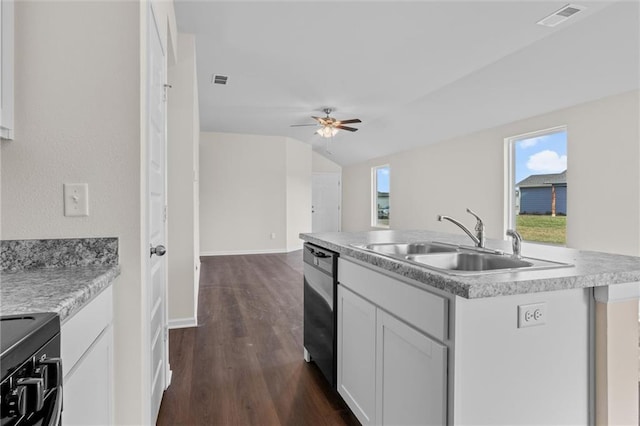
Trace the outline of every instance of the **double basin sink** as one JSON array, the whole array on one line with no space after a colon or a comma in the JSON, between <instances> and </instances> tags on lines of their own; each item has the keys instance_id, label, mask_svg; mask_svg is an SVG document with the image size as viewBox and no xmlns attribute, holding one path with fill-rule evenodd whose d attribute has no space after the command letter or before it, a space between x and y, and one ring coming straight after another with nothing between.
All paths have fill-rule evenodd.
<instances>
[{"instance_id":1,"label":"double basin sink","mask_svg":"<svg viewBox=\"0 0 640 426\"><path fill-rule=\"evenodd\" d=\"M514 272L520 270L526 270L568 267L573 265L563 263L531 258L519 258L494 250L455 245L447 243L435 242L415 242L411 243L375 243L359 245L354 245L354 247L424 266L437 271L455 275L469 275L506 272Z\"/></svg>"}]
</instances>

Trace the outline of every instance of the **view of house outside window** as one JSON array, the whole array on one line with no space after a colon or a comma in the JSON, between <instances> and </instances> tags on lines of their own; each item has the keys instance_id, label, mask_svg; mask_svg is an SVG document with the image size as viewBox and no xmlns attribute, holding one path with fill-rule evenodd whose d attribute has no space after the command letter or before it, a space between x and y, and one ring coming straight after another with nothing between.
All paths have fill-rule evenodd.
<instances>
[{"instance_id":1,"label":"view of house outside window","mask_svg":"<svg viewBox=\"0 0 640 426\"><path fill-rule=\"evenodd\" d=\"M387 165L372 167L373 192L372 197L373 202L372 207L372 226L377 227L389 227L389 197L390 193L389 188L389 166Z\"/></svg>"},{"instance_id":2,"label":"view of house outside window","mask_svg":"<svg viewBox=\"0 0 640 426\"><path fill-rule=\"evenodd\" d=\"M513 210L512 215L516 229L526 241L563 245L566 243L567 201L567 133L565 128L517 139L512 139L513 166Z\"/></svg>"}]
</instances>

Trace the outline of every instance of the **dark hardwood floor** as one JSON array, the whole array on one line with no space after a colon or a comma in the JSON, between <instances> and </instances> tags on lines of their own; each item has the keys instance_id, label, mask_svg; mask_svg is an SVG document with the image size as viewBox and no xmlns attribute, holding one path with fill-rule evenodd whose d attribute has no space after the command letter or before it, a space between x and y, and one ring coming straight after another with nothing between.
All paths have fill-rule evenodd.
<instances>
[{"instance_id":1,"label":"dark hardwood floor","mask_svg":"<svg viewBox=\"0 0 640 426\"><path fill-rule=\"evenodd\" d=\"M203 257L200 282L198 328L170 330L170 364L173 371L172 383L164 394L157 425L355 425L359 424L340 398L332 391L315 365L303 361L303 304L302 252L298 251L287 254Z\"/></svg>"}]
</instances>

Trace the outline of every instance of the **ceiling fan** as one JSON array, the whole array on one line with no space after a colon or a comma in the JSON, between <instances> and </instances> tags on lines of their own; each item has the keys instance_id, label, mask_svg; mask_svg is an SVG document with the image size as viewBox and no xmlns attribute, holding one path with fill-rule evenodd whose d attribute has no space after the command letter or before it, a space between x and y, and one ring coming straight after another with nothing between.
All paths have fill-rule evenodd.
<instances>
[{"instance_id":1,"label":"ceiling fan","mask_svg":"<svg viewBox=\"0 0 640 426\"><path fill-rule=\"evenodd\" d=\"M339 130L344 130L354 132L358 130L357 128L346 126L343 124L361 123L360 119L337 120L329 115L334 111L330 108L324 108L323 111L326 115L326 117L318 117L312 116L312 118L318 122L314 124L307 124L291 125L291 127L316 126L320 126L320 128L316 130L316 133L325 138L330 138L336 135Z\"/></svg>"}]
</instances>

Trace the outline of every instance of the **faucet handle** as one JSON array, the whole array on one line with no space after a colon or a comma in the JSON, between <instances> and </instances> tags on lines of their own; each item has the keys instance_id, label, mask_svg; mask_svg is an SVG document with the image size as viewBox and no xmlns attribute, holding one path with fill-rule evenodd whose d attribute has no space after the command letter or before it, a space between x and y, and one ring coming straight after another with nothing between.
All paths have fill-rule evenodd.
<instances>
[{"instance_id":1,"label":"faucet handle","mask_svg":"<svg viewBox=\"0 0 640 426\"><path fill-rule=\"evenodd\" d=\"M521 247L522 237L520 233L513 229L509 229L505 232L507 236L512 237L512 246L513 256L517 258L521 258Z\"/></svg>"},{"instance_id":2,"label":"faucet handle","mask_svg":"<svg viewBox=\"0 0 640 426\"><path fill-rule=\"evenodd\" d=\"M484 228L484 224L481 218L474 212L471 209L467 208L466 207L466 211L472 215L477 219L475 230L478 231L482 231Z\"/></svg>"}]
</instances>

